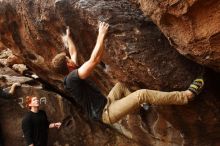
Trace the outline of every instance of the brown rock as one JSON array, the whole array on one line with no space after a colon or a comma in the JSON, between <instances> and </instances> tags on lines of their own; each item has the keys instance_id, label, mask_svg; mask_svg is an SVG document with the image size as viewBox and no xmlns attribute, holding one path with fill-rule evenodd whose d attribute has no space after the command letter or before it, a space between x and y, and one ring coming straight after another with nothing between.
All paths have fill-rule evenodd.
<instances>
[{"instance_id":1,"label":"brown rock","mask_svg":"<svg viewBox=\"0 0 220 146\"><path fill-rule=\"evenodd\" d=\"M19 64L23 63L22 60L20 60L17 56L13 55L12 55L8 57L7 60L7 65L9 66L13 66L15 64Z\"/></svg>"},{"instance_id":2,"label":"brown rock","mask_svg":"<svg viewBox=\"0 0 220 146\"><path fill-rule=\"evenodd\" d=\"M54 87L63 91L63 87L62 82L64 75L55 74L51 67L51 59L58 53L64 51L64 47L60 37L66 25L70 26L72 35L79 51L79 59L81 63L88 59L96 41L97 29L97 22L100 20L110 23L110 30L106 40L105 46L106 50L102 62L96 69L91 79L97 83L103 93L107 94L110 89L116 81L120 81L125 82L131 89L144 88L156 89L165 91L180 90L185 90L191 82L200 71L200 66L186 59L182 56L169 45L169 42L158 29L136 6L125 0L118 1L114 0L93 0L83 1L75 0L71 1L59 0L58 1L50 0L45 4L45 1L39 1L5 0L0 7L0 16L2 20L0 24L1 41L4 45L13 50L13 53L23 59L26 65L34 71L40 78L49 83ZM209 81L205 90L198 99L185 106L165 106L151 107L149 111L144 111L140 114L135 114L129 115L113 126L126 135L136 141L141 145L171 145L188 145L186 146L196 145L201 146L212 145L216 146L219 142L219 110L220 104L217 98L219 95L219 75L214 73L208 76ZM96 140L92 137L96 134L96 126L100 128L102 125L92 122L87 122L90 128L91 132L85 132L84 129L80 129L85 134L77 135L81 145L87 143L96 145L100 139L102 145L106 139L98 135ZM184 5L181 13L186 11ZM78 124L81 128L86 126ZM69 139L76 136L70 135ZM83 141L85 135L86 135L85 141ZM79 117L84 118L81 114Z\"/></svg>"},{"instance_id":3,"label":"brown rock","mask_svg":"<svg viewBox=\"0 0 220 146\"><path fill-rule=\"evenodd\" d=\"M207 1L205 0L181 0L167 1L169 0L161 1L143 0L139 0L140 5L143 12L152 19L166 36L169 40L172 45L182 54L187 57L192 59L201 64L209 67L214 69L219 72L220 70L220 62L219 58L220 54L219 52L220 46L219 41L220 37L219 32L220 34L220 16L219 11L220 1L216 0L211 0Z\"/></svg>"},{"instance_id":4,"label":"brown rock","mask_svg":"<svg viewBox=\"0 0 220 146\"><path fill-rule=\"evenodd\" d=\"M26 65L22 64L15 64L12 66L13 70L14 70L21 74L23 74L28 71L28 67L27 69Z\"/></svg>"},{"instance_id":5,"label":"brown rock","mask_svg":"<svg viewBox=\"0 0 220 146\"><path fill-rule=\"evenodd\" d=\"M4 82L0 82L2 83L0 86L1 87L8 87L12 85L13 83L18 82L22 84L33 81L33 79L31 78L22 76L14 71L10 68L5 66L1 66L3 67L0 67L0 80Z\"/></svg>"},{"instance_id":6,"label":"brown rock","mask_svg":"<svg viewBox=\"0 0 220 146\"><path fill-rule=\"evenodd\" d=\"M1 54L0 57L0 63L5 65L8 66L13 66L15 64L19 64L23 63L21 59L18 57L14 55L13 54L11 50L9 49L6 49L2 50L0 54Z\"/></svg>"}]
</instances>

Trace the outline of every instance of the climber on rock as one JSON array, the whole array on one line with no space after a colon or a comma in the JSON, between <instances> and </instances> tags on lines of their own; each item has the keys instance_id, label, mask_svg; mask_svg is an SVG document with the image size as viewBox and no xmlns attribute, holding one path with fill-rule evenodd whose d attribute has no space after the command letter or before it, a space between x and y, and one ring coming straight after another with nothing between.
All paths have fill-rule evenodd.
<instances>
[{"instance_id":1,"label":"climber on rock","mask_svg":"<svg viewBox=\"0 0 220 146\"><path fill-rule=\"evenodd\" d=\"M130 92L128 88L122 83L117 83L106 97L95 87L91 83L86 80L91 74L94 70L97 65L101 60L104 50L104 40L109 28L109 24L100 21L99 26L99 30L97 39L96 44L94 48L88 61L78 67L77 60L77 50L70 36L70 31L68 27L66 31L67 42L71 59L67 59L66 55L63 53L58 54L53 58L52 63L54 68L56 72L67 75L64 79L64 83L65 89L72 97L86 112L91 119L97 120L107 124L112 124L116 122L142 105L143 103L159 105L181 105L186 104L196 96L200 93L204 85L204 82L202 78L198 78L194 80L187 90L183 91L165 92L158 91L145 89L141 89L134 92Z\"/></svg>"},{"instance_id":2,"label":"climber on rock","mask_svg":"<svg viewBox=\"0 0 220 146\"><path fill-rule=\"evenodd\" d=\"M31 96L27 96L26 99L26 106L29 110L29 112L27 112L22 121L22 128L24 136L25 139L28 146L47 146L48 133L48 129L51 128L60 128L61 124L60 122L54 123L50 123L47 118L45 111L41 110L39 110L39 105L40 105L38 97Z\"/></svg>"}]
</instances>

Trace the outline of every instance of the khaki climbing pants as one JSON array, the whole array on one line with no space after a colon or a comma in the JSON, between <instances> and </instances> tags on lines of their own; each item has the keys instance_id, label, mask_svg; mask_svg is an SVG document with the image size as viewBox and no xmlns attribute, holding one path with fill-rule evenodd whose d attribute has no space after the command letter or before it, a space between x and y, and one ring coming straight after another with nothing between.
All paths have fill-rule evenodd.
<instances>
[{"instance_id":1,"label":"khaki climbing pants","mask_svg":"<svg viewBox=\"0 0 220 146\"><path fill-rule=\"evenodd\" d=\"M188 103L188 99L186 93L183 91L163 92L154 90L142 89L136 91L132 93L130 92L126 86L121 83L117 83L112 89L107 97L108 101L106 105L103 110L102 117L102 122L108 124L112 124L116 122L139 107L140 107L141 104L146 103L157 105L168 105L172 104L179 105L187 104Z\"/></svg>"}]
</instances>

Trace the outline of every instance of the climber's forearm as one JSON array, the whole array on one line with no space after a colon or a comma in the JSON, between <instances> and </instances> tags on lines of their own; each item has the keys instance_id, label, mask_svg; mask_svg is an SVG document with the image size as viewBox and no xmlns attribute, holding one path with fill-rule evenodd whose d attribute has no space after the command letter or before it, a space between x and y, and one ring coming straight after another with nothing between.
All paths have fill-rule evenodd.
<instances>
[{"instance_id":1,"label":"climber's forearm","mask_svg":"<svg viewBox=\"0 0 220 146\"><path fill-rule=\"evenodd\" d=\"M77 55L77 51L76 47L74 43L70 37L68 37L67 40L68 45L69 49L69 53L72 61L77 65L78 65Z\"/></svg>"},{"instance_id":2,"label":"climber's forearm","mask_svg":"<svg viewBox=\"0 0 220 146\"><path fill-rule=\"evenodd\" d=\"M104 50L104 41L105 35L99 33L97 39L96 44L92 53L90 59L91 60L97 63L99 63L102 57Z\"/></svg>"}]
</instances>

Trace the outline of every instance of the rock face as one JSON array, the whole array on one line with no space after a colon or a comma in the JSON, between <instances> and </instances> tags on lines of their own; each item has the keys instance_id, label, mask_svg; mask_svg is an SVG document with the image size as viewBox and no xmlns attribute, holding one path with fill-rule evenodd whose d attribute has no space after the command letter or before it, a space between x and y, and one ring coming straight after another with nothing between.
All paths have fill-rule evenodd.
<instances>
[{"instance_id":1,"label":"rock face","mask_svg":"<svg viewBox=\"0 0 220 146\"><path fill-rule=\"evenodd\" d=\"M89 0L85 1L81 0L58 0L38 1L30 0L26 1L20 0L2 0L0 8L0 20L1 48L10 48L14 54L20 57L27 66L43 80L63 92L63 87L62 82L64 75L54 73L51 67L51 61L56 54L65 51L61 38L66 26L70 26L71 32L78 49L80 64L89 58L96 41L97 27L98 20L105 21L110 24L110 29L105 44L105 53L102 61L90 79L95 81L102 91L106 95L115 82L120 81L126 83L132 90L140 88L148 88L166 91L186 89L191 82L201 70L201 66L181 56L169 43L169 42L149 18L144 15L141 10L130 2L125 0L118 1L114 0ZM149 110L139 112L129 115L114 125L113 127L139 144L145 146L177 146L182 145L189 146L193 145L198 146L217 146L219 143L219 135L220 131L219 120L219 110L220 104L217 98L219 95L219 75L212 72L207 76L208 80L204 91L196 100L185 106L151 106ZM103 125L93 122L88 122L91 127L102 127ZM84 134L89 137L97 132L91 130L91 133ZM98 145L94 143L87 141L82 144ZM66 138L76 137L72 134ZM83 139L87 139L81 135L77 136ZM104 137L94 139L98 141ZM102 145L108 145L101 142ZM133 145L131 143L124 145Z\"/></svg>"},{"instance_id":2,"label":"rock face","mask_svg":"<svg viewBox=\"0 0 220 146\"><path fill-rule=\"evenodd\" d=\"M111 78L115 79L119 79L124 82L135 83L142 87L150 87L154 89L159 89L163 88L167 89L174 88L179 89L187 86L193 78L193 74L197 71L199 67L183 58L172 49L166 39L152 22L148 19L134 6L130 3L124 0L119 2L113 0L107 2L102 0L98 1L93 0L87 1L67 1L63 0L57 1L49 0L45 6L45 1L16 1L16 5L11 1L2 2L0 15L2 19L0 31L1 33L1 41L4 46L13 50L14 54L22 58L31 69L36 72L41 78L54 85L62 89L61 82L64 77L51 72L51 60L59 52L64 51L64 47L61 38L62 32L66 26L70 26L71 30L72 36L78 48L80 61L83 62L88 59L95 44L98 20L109 22L111 26L109 35L106 41L106 51L102 63L95 72L95 76L102 77L98 82L105 94L112 86ZM167 79L167 76L174 77L176 72L183 75L175 80ZM186 83L179 83L183 80ZM186 64L193 64L187 66Z\"/></svg>"},{"instance_id":3,"label":"rock face","mask_svg":"<svg viewBox=\"0 0 220 146\"><path fill-rule=\"evenodd\" d=\"M185 56L192 59L201 64L205 65L214 69L219 72L220 70L220 64L219 53L220 45L219 41L220 37L220 15L219 13L220 1L216 0L208 0L210 1L202 0L188 0L160 1L144 0L140 0L136 3L140 3L142 11L154 21L169 40L173 46L175 46L178 51Z\"/></svg>"}]
</instances>

